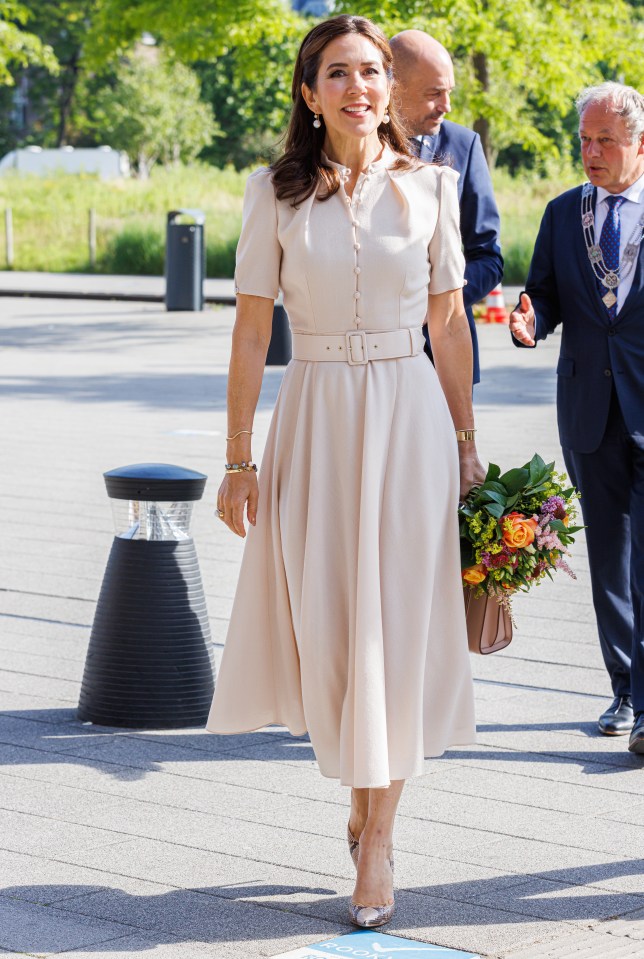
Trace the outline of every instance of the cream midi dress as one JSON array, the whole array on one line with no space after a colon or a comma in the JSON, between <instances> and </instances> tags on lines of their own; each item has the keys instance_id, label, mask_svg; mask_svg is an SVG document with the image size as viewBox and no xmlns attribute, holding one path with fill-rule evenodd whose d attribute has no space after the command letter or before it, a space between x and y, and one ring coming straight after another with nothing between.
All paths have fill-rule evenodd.
<instances>
[{"instance_id":1,"label":"cream midi dress","mask_svg":"<svg viewBox=\"0 0 644 959\"><path fill-rule=\"evenodd\" d=\"M257 524L249 530L218 680L207 727L212 733L236 733L282 723L296 736L308 732L322 774L354 787L380 787L424 773L424 758L440 755L448 746L475 742L473 699L461 584L457 516L459 466L454 428L436 372L425 354L355 365L291 360L286 369L261 462ZM428 295L464 286L456 173L434 165L396 172L396 157L386 146L381 158L360 175L351 201L343 189L347 171L338 165L343 187L327 201L306 200L297 208L276 199L269 170L260 168L247 181L236 271L236 292L274 299L281 288L292 331L312 334L394 330L422 326Z\"/></svg>"}]
</instances>

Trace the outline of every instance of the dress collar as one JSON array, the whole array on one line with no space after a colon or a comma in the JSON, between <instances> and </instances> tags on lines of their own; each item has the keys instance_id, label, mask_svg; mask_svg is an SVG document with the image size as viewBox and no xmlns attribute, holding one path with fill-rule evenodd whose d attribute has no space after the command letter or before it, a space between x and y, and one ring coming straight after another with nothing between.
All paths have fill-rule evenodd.
<instances>
[{"instance_id":1,"label":"dress collar","mask_svg":"<svg viewBox=\"0 0 644 959\"><path fill-rule=\"evenodd\" d=\"M384 143L380 156L369 164L362 173L371 174L383 169L387 169L395 163L398 157L387 143ZM323 150L321 156L324 164L338 171L341 177L348 178L351 174L351 169L341 164L331 160Z\"/></svg>"}]
</instances>

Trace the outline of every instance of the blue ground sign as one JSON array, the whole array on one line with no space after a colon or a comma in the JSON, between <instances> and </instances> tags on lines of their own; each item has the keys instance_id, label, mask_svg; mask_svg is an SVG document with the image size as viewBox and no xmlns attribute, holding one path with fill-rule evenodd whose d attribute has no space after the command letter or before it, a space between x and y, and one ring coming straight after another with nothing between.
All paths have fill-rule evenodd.
<instances>
[{"instance_id":1,"label":"blue ground sign","mask_svg":"<svg viewBox=\"0 0 644 959\"><path fill-rule=\"evenodd\" d=\"M274 959L386 959L480 959L478 955L444 947L365 930L341 936L274 957Z\"/></svg>"}]
</instances>

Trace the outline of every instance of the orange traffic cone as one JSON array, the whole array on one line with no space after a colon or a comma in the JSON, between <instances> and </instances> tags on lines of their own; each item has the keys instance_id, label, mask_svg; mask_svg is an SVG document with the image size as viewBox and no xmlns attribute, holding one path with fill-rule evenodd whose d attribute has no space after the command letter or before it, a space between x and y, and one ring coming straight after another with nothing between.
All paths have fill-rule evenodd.
<instances>
[{"instance_id":1,"label":"orange traffic cone","mask_svg":"<svg viewBox=\"0 0 644 959\"><path fill-rule=\"evenodd\" d=\"M508 315L506 310L502 288L500 283L489 293L486 299L486 311L484 317L484 322L489 323L508 323Z\"/></svg>"}]
</instances>

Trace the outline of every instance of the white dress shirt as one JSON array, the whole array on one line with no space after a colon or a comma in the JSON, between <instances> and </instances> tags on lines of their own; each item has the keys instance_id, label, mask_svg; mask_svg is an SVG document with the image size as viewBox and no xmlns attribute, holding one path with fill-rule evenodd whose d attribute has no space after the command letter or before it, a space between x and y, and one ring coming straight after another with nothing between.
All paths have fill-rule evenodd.
<instances>
[{"instance_id":1,"label":"white dress shirt","mask_svg":"<svg viewBox=\"0 0 644 959\"><path fill-rule=\"evenodd\" d=\"M624 263L623 256L625 247L630 240L640 217L644 211L644 174L620 194L626 201L619 207L620 225L620 264L623 270ZM616 194L611 194L604 188L598 186L595 213L595 224L594 229L595 243L599 244L602 228L608 212L608 208L605 199ZM617 313L621 308L631 288L637 265L636 261L627 276L620 280L616 293L617 297ZM642 236L641 228L632 241L635 245L640 243Z\"/></svg>"}]
</instances>

